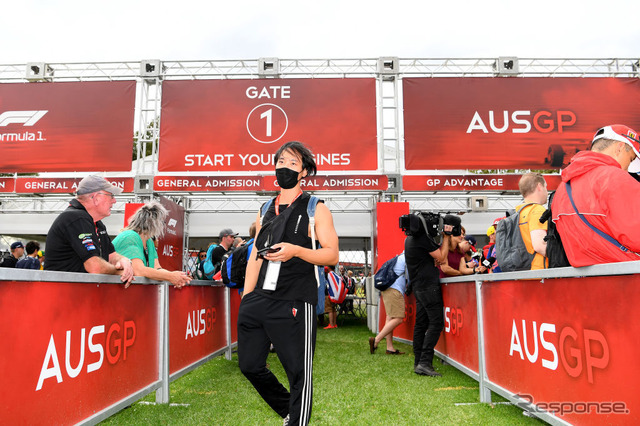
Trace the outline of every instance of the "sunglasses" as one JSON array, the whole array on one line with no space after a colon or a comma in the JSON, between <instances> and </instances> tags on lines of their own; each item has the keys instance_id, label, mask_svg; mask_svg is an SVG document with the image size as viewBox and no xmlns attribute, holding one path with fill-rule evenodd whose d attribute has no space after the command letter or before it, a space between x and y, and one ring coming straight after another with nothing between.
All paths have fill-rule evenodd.
<instances>
[{"instance_id":1,"label":"sunglasses","mask_svg":"<svg viewBox=\"0 0 640 426\"><path fill-rule=\"evenodd\" d=\"M115 197L115 195L111 193L105 192L98 192L97 194L107 195L112 199L116 198Z\"/></svg>"}]
</instances>

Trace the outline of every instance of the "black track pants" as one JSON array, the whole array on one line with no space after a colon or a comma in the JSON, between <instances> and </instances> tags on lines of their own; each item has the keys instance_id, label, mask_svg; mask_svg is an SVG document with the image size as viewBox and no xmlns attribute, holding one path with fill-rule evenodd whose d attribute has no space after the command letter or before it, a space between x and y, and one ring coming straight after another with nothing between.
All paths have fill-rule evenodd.
<instances>
[{"instance_id":1,"label":"black track pants","mask_svg":"<svg viewBox=\"0 0 640 426\"><path fill-rule=\"evenodd\" d=\"M444 326L444 310L442 294L440 284L437 284L414 290L416 301L416 316L413 339L413 348L415 356L414 365L420 364L428 366L432 365L434 354L434 350Z\"/></svg>"},{"instance_id":2,"label":"black track pants","mask_svg":"<svg viewBox=\"0 0 640 426\"><path fill-rule=\"evenodd\" d=\"M242 372L252 384L268 405L282 417L290 416L290 425L306 425L309 421L312 405L312 365L316 336L316 325L315 306L301 301L284 301L267 298L253 291L243 298L239 309L238 326L238 351L239 365ZM276 377L265 365L271 342L272 343L289 379L290 392L280 383Z\"/></svg>"}]
</instances>

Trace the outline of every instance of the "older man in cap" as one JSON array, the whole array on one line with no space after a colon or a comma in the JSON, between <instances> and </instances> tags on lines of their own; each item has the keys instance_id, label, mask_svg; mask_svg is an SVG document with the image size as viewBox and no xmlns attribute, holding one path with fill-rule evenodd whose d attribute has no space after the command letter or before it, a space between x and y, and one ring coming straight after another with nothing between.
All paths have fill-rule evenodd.
<instances>
[{"instance_id":1,"label":"older man in cap","mask_svg":"<svg viewBox=\"0 0 640 426\"><path fill-rule=\"evenodd\" d=\"M640 172L640 142L637 132L625 125L611 125L599 129L594 136L591 145L591 150L577 153L562 174L562 182L555 193L552 205L552 217L560 234L567 257L572 266L577 267L605 263L640 260L640 198L635 196L640 188L639 183L629 174Z\"/></svg>"},{"instance_id":2,"label":"older man in cap","mask_svg":"<svg viewBox=\"0 0 640 426\"><path fill-rule=\"evenodd\" d=\"M112 206L115 202L115 195L119 195L123 191L98 175L91 175L84 178L78 186L76 199L71 200L68 208L58 216L52 225L48 233L46 242L47 254L46 270L122 275L120 280L128 284L133 280L133 270L130 260L116 252L104 225L101 220L110 215Z\"/></svg>"},{"instance_id":3,"label":"older man in cap","mask_svg":"<svg viewBox=\"0 0 640 426\"><path fill-rule=\"evenodd\" d=\"M13 242L10 247L11 253L9 257L0 260L0 267L15 268L19 259L23 256L24 252L24 245L20 242Z\"/></svg>"}]
</instances>

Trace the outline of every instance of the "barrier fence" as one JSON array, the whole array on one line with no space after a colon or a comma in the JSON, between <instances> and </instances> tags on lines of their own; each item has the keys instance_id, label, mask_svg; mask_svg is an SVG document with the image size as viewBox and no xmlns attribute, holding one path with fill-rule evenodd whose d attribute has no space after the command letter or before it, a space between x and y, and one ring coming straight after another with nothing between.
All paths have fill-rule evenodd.
<instances>
[{"instance_id":1,"label":"barrier fence","mask_svg":"<svg viewBox=\"0 0 640 426\"><path fill-rule=\"evenodd\" d=\"M139 277L128 289L124 289L119 277L61 272L24 270L1 268L0 273L0 336L5 346L0 355L0 372L4 385L0 390L0 424L95 424L152 392L156 391L156 402L169 403L169 383L212 358L224 354L230 360L232 348L237 344L237 316L240 300L239 294L218 283L195 281L181 289L177 289L165 282L158 282Z\"/></svg>"},{"instance_id":2,"label":"barrier fence","mask_svg":"<svg viewBox=\"0 0 640 426\"><path fill-rule=\"evenodd\" d=\"M491 391L498 394L550 424L637 424L640 419L640 396L637 391L638 371L636 357L640 352L639 325L636 310L640 299L640 262L625 262L579 268L562 268L547 270L478 275L443 279L442 284L445 316L445 327L436 348L439 357L479 382L480 402L491 402ZM406 320L393 332L397 339L411 344L415 315L415 298L411 295L408 299ZM380 302L378 324L381 330L385 317L384 304Z\"/></svg>"},{"instance_id":3,"label":"barrier fence","mask_svg":"<svg viewBox=\"0 0 640 426\"><path fill-rule=\"evenodd\" d=\"M3 269L0 273L0 336L6 347L0 355L0 372L5 384L0 391L0 421L5 424L97 423L155 390L157 403L169 403L169 383L213 357L225 354L229 360L237 339L236 330L239 293L214 282L196 281L181 289L139 277L126 291L117 277L59 272ZM635 355L640 352L636 306L640 301L640 261L584 267L448 278L442 281L446 325L436 349L442 359L479 381L480 402L490 402L492 391L551 424L636 424L640 418L640 397L635 390ZM415 318L415 299L409 298L406 321L394 331L398 339L411 343ZM378 325L385 316L384 305L380 302Z\"/></svg>"}]
</instances>

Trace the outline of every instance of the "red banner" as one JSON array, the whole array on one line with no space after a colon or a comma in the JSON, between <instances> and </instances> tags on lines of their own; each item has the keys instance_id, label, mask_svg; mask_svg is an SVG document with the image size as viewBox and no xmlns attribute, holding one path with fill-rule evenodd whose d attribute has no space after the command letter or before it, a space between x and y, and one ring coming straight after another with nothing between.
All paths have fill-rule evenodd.
<instances>
[{"instance_id":1,"label":"red banner","mask_svg":"<svg viewBox=\"0 0 640 426\"><path fill-rule=\"evenodd\" d=\"M163 85L161 133L159 155L159 171L269 171L274 169L273 155L284 142L298 140L308 145L314 153L319 170L374 170L378 169L377 158L376 92L374 79L263 79L251 80L166 81Z\"/></svg>"},{"instance_id":2,"label":"red banner","mask_svg":"<svg viewBox=\"0 0 640 426\"><path fill-rule=\"evenodd\" d=\"M176 270L180 271L183 270L184 229L185 208L164 197L160 197L160 203L169 211L165 224L165 232L163 236L158 239L157 245L158 259L161 266L165 269L172 271Z\"/></svg>"},{"instance_id":3,"label":"red banner","mask_svg":"<svg viewBox=\"0 0 640 426\"><path fill-rule=\"evenodd\" d=\"M388 177L384 175L350 175L348 176L314 176L305 178L301 182L301 187L306 191L351 191L355 190L362 191L383 191L388 189ZM264 189L268 191L279 191L279 187L275 176L264 176Z\"/></svg>"},{"instance_id":4,"label":"red banner","mask_svg":"<svg viewBox=\"0 0 640 426\"><path fill-rule=\"evenodd\" d=\"M235 176L219 177L162 176L154 179L154 190L160 192L216 192L249 191L253 192L260 191L279 191L275 176L263 176L243 177ZM303 179L300 186L307 191L383 191L388 189L388 177L384 175L342 175L338 176L314 176Z\"/></svg>"},{"instance_id":5,"label":"red banner","mask_svg":"<svg viewBox=\"0 0 640 426\"><path fill-rule=\"evenodd\" d=\"M127 289L117 284L20 282L4 281L0 286L0 311L7 320L0 323L0 333L6 350L0 351L0 373L3 384L0 388L0 418L3 424L74 424L110 406L157 381L159 376L158 357L158 289L154 286L134 285Z\"/></svg>"},{"instance_id":6,"label":"red banner","mask_svg":"<svg viewBox=\"0 0 640 426\"><path fill-rule=\"evenodd\" d=\"M0 84L0 172L22 172L127 171L131 170L133 143L133 129L135 90L135 81L120 81L116 82L64 82L58 83Z\"/></svg>"},{"instance_id":7,"label":"red banner","mask_svg":"<svg viewBox=\"0 0 640 426\"><path fill-rule=\"evenodd\" d=\"M573 424L637 424L640 419L640 397L637 391L637 356L640 351L638 335L636 304L640 299L640 275L580 278L533 280L494 282L484 282L482 287L487 378L505 389L533 402Z\"/></svg>"},{"instance_id":8,"label":"red banner","mask_svg":"<svg viewBox=\"0 0 640 426\"><path fill-rule=\"evenodd\" d=\"M506 169L521 168L543 169L558 168L567 163L576 152L587 148L596 130L604 125L620 123L636 129L640 129L640 81L636 78L404 78L403 82L405 149L405 166L409 170L460 169Z\"/></svg>"},{"instance_id":9,"label":"red banner","mask_svg":"<svg viewBox=\"0 0 640 426\"><path fill-rule=\"evenodd\" d=\"M16 178L15 191L17 193L75 193L82 178L55 178L20 177ZM132 193L134 189L134 179L130 178L108 177L107 180L112 184L122 189L124 193Z\"/></svg>"},{"instance_id":10,"label":"red banner","mask_svg":"<svg viewBox=\"0 0 640 426\"><path fill-rule=\"evenodd\" d=\"M14 192L15 188L15 179L13 178L0 178L0 193L10 193Z\"/></svg>"},{"instance_id":11,"label":"red banner","mask_svg":"<svg viewBox=\"0 0 640 426\"><path fill-rule=\"evenodd\" d=\"M519 191L518 185L521 175L404 175L403 180L403 191ZM543 175L549 190L555 190L561 182L561 175Z\"/></svg>"},{"instance_id":12,"label":"red banner","mask_svg":"<svg viewBox=\"0 0 640 426\"><path fill-rule=\"evenodd\" d=\"M154 190L160 192L217 192L240 191L260 191L264 189L263 176L255 176L251 177L241 176L214 177L182 176L156 176L154 179Z\"/></svg>"},{"instance_id":13,"label":"red banner","mask_svg":"<svg viewBox=\"0 0 640 426\"><path fill-rule=\"evenodd\" d=\"M187 286L181 289L171 288L169 296L170 339L170 374L175 373L226 346L226 328L225 287L211 286Z\"/></svg>"}]
</instances>

